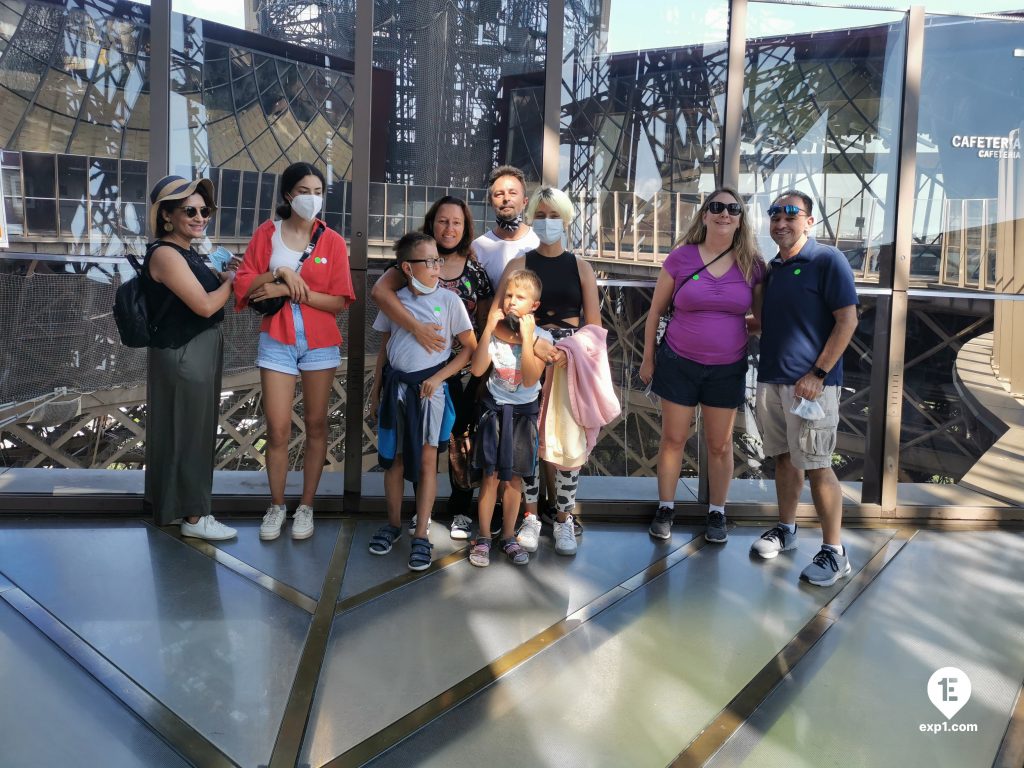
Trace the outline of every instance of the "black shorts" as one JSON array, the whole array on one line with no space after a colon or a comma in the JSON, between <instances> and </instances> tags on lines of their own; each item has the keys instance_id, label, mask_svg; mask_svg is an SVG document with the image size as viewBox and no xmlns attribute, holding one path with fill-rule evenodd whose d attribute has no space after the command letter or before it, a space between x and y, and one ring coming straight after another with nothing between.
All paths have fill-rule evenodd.
<instances>
[{"instance_id":1,"label":"black shorts","mask_svg":"<svg viewBox=\"0 0 1024 768\"><path fill-rule=\"evenodd\" d=\"M656 364L651 390L660 397L673 403L693 408L699 404L711 407L735 409L742 405L745 397L748 366L746 356L734 363L719 365L704 365L680 356L673 351L666 342L660 345L656 354Z\"/></svg>"}]
</instances>

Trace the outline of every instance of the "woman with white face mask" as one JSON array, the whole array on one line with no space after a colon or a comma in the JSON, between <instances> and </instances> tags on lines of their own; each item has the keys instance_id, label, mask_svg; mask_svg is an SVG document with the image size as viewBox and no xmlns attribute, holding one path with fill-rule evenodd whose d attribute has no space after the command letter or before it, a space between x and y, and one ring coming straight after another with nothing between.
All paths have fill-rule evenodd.
<instances>
[{"instance_id":1,"label":"woman with white face mask","mask_svg":"<svg viewBox=\"0 0 1024 768\"><path fill-rule=\"evenodd\" d=\"M267 428L266 464L272 502L259 529L261 540L277 539L287 516L285 492L296 380L302 378L305 435L302 498L294 514L291 536L295 539L305 539L313 534L313 504L327 454L327 417L329 400L340 357L341 337L335 317L355 299L344 239L317 216L323 208L325 185L323 173L308 163L292 163L279 179L283 203L277 208L278 219L261 223L249 244L235 282L236 309L242 310L251 302L283 297L287 300L279 310L263 317L257 356Z\"/></svg>"},{"instance_id":2,"label":"woman with white face mask","mask_svg":"<svg viewBox=\"0 0 1024 768\"><path fill-rule=\"evenodd\" d=\"M534 313L536 324L550 332L556 341L572 334L584 325L601 325L599 299L595 274L590 264L565 248L567 229L574 215L574 207L567 194L555 187L542 187L531 195L525 218L541 241L537 248L509 262L495 296L504 297L506 277L519 269L530 269L540 277L542 286L539 308ZM545 516L553 528L556 553L573 556L576 551L576 537L582 533L582 526L573 513L579 470L555 470L542 462L549 500L556 502L548 506ZM518 541L529 552L536 551L541 527L537 513L539 478L524 483L525 514ZM565 353L556 349L553 363L565 365Z\"/></svg>"}]
</instances>

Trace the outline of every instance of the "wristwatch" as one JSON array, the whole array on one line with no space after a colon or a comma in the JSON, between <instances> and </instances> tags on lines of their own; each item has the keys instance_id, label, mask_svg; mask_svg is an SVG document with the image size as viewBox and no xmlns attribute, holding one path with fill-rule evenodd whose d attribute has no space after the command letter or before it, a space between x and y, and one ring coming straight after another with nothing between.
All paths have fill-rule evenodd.
<instances>
[{"instance_id":1,"label":"wristwatch","mask_svg":"<svg viewBox=\"0 0 1024 768\"><path fill-rule=\"evenodd\" d=\"M817 366L813 366L811 370L812 374L819 379L825 379L829 372Z\"/></svg>"}]
</instances>

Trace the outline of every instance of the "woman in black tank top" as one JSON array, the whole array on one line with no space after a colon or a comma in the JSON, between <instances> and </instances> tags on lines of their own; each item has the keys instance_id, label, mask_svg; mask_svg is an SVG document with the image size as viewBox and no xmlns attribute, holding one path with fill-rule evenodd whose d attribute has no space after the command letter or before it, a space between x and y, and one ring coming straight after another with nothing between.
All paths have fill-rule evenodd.
<instances>
[{"instance_id":1,"label":"woman in black tank top","mask_svg":"<svg viewBox=\"0 0 1024 768\"><path fill-rule=\"evenodd\" d=\"M193 240L202 237L214 209L215 191L208 179L190 181L177 175L162 178L150 193L149 227L156 239L148 248L142 276L150 308L166 307L148 351L146 459L144 507L152 511L156 524L167 525L180 518L182 535L213 540L233 538L236 530L220 523L210 514L215 446L221 394L223 337L220 327L225 303L231 298L234 271L215 273L191 247Z\"/></svg>"},{"instance_id":2,"label":"woman in black tank top","mask_svg":"<svg viewBox=\"0 0 1024 768\"><path fill-rule=\"evenodd\" d=\"M567 228L574 215L574 207L568 196L556 187L540 187L532 197L525 215L541 242L538 248L508 263L504 274L508 275L517 269L530 269L539 275L542 285L540 306L535 313L536 323L551 332L556 341L570 335L585 324L601 325L598 291L594 271L588 263L565 248L563 244ZM547 490L549 522L553 524L556 554L574 555L576 551L575 537L582 533L582 527L573 515L579 470L555 470L542 462ZM529 551L535 551L540 522L537 513L540 473L533 479L524 478L525 517L520 534L520 544ZM558 365L565 365L565 353L556 349L551 361ZM499 302L504 298L506 281L504 276L495 297Z\"/></svg>"}]
</instances>

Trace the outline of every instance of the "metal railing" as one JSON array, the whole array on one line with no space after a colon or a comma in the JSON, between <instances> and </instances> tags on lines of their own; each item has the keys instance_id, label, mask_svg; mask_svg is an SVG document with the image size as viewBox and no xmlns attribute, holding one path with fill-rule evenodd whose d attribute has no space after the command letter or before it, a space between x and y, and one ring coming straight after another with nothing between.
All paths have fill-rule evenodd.
<instances>
[{"instance_id":1,"label":"metal railing","mask_svg":"<svg viewBox=\"0 0 1024 768\"><path fill-rule=\"evenodd\" d=\"M145 163L76 156L3 151L2 172L12 252L65 255L76 259L118 256L126 250L142 251L146 234ZM706 194L658 191L647 197L632 191L603 191L597 194L571 193L578 209L568 236L581 255L608 264L657 267L681 238ZM918 229L937 234L916 234L911 256L911 276L919 282L963 289L990 290L996 283L995 199L917 200ZM419 228L432 201L449 193L468 201L476 233L487 231L492 222L486 189L371 183L369 242L380 253L407 231ZM860 282L877 281L879 252L886 241L883 205L865 193L851 198L826 197L817 203L824 212L815 226L814 237L844 250ZM248 171L234 183L227 183L228 169L210 169L208 173L218 182L219 215L212 220L208 232L210 239L240 253L260 221L271 214L277 195L277 174ZM101 172L110 178L104 183L91 183L85 196L31 197L25 181L28 166L54 176L44 187L60 190L59 171L66 166ZM350 230L351 193L348 181L339 179L328 189L324 215L330 225L343 233ZM766 213L757 206L749 211L755 233L767 233ZM774 247L765 237L761 246L767 254Z\"/></svg>"}]
</instances>

